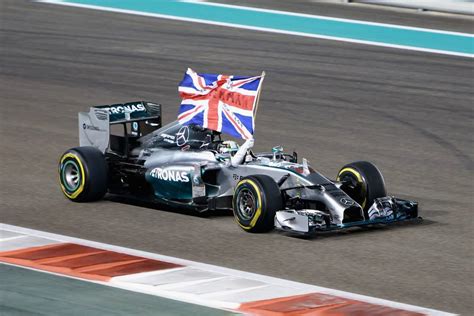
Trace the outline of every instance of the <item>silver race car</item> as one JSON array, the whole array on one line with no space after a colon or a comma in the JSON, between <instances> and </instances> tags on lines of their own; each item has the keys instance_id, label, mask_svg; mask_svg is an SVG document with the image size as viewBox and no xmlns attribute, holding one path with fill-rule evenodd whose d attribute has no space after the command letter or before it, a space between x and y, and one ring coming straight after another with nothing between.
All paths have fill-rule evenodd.
<instances>
[{"instance_id":1,"label":"silver race car","mask_svg":"<svg viewBox=\"0 0 474 316\"><path fill-rule=\"evenodd\" d=\"M66 151L60 159L59 170L61 190L68 199L78 202L94 201L103 198L106 193L130 196L182 208L191 208L199 212L221 209L232 209L236 222L246 232L265 232L275 229L308 235L314 232L380 223L390 223L418 218L418 202L387 196L383 176L374 164L364 161L353 162L342 167L335 180L331 180L311 167L305 158L299 161L296 153L284 153L281 147L274 147L270 153L252 153L253 140L246 141L242 146L231 140L224 141L220 133L194 125L182 125L176 121L162 127L161 118L161 105L149 102L141 101L128 103L91 107L88 113L79 113L79 130L80 146Z\"/></svg>"}]
</instances>

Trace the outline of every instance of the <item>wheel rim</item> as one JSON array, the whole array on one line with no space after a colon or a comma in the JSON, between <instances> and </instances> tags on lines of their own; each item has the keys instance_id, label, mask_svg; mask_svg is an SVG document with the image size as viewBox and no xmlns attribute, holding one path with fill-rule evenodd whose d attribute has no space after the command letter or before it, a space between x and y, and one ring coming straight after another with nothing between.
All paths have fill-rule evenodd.
<instances>
[{"instance_id":1,"label":"wheel rim","mask_svg":"<svg viewBox=\"0 0 474 316\"><path fill-rule=\"evenodd\" d=\"M349 196L351 196L357 202L362 205L365 202L366 198L366 192L367 190L364 183L359 181L358 180L356 176L349 172L343 172L339 177L342 182L350 182L350 185L346 187L346 190Z\"/></svg>"},{"instance_id":2,"label":"wheel rim","mask_svg":"<svg viewBox=\"0 0 474 316\"><path fill-rule=\"evenodd\" d=\"M238 205L237 209L240 217L244 220L251 220L254 216L258 206L257 207L257 202L255 196L252 191L246 188L242 188L239 193L237 197Z\"/></svg>"},{"instance_id":3,"label":"wheel rim","mask_svg":"<svg viewBox=\"0 0 474 316\"><path fill-rule=\"evenodd\" d=\"M81 182L81 177L79 167L76 162L72 160L69 160L64 163L62 170L62 177L63 183L68 191L73 192L78 189L79 186Z\"/></svg>"}]
</instances>

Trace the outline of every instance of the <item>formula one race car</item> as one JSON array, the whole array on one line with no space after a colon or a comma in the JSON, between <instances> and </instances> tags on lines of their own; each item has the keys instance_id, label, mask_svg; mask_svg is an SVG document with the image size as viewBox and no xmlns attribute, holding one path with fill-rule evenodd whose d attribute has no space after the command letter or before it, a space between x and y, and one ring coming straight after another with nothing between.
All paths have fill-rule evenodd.
<instances>
[{"instance_id":1,"label":"formula one race car","mask_svg":"<svg viewBox=\"0 0 474 316\"><path fill-rule=\"evenodd\" d=\"M221 133L194 125L182 125L176 121L164 126L161 122L161 105L140 100L139 102L91 107L89 113L79 113L79 125L80 147L70 149L62 155L59 165L60 185L65 196L72 201L81 202L99 200L107 193L134 196L138 198L179 207L191 208L201 212L219 209L232 209L237 223L247 232L267 232L274 228L297 233L308 234L319 231L379 223L388 223L418 218L418 203L387 196L383 176L374 164L364 161L351 163L341 168L335 180L330 180L309 166L305 158L299 163L296 153L288 154L283 152L281 147L275 147L270 153L255 153L232 141L223 141Z\"/></svg>"}]
</instances>

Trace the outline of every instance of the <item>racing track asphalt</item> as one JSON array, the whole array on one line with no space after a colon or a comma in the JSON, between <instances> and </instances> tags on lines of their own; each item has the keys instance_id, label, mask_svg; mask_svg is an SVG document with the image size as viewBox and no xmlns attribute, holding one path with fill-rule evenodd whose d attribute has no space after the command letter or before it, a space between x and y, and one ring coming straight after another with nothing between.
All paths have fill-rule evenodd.
<instances>
[{"instance_id":1,"label":"racing track asphalt","mask_svg":"<svg viewBox=\"0 0 474 316\"><path fill-rule=\"evenodd\" d=\"M473 310L472 234L473 182L473 66L472 59L196 24L19 1L2 1L0 5L0 88L1 106L0 221L7 223L255 272L452 312L470 314ZM146 99L163 103L165 123L175 118L178 106L177 84L188 65L201 72L219 72L252 75L265 70L267 74L256 123L256 150L266 150L279 143L289 151L296 149L323 173L333 177L344 163L363 159L375 162L384 173L389 193L420 201L424 223L324 234L311 239L294 238L278 233L251 235L240 230L229 214L216 214L206 217L106 201L90 204L69 203L60 193L57 182L57 159L64 150L77 145L77 113L91 105ZM472 27L472 20L458 20L448 16L426 15L430 25L458 29ZM334 14L350 16L351 10L333 8ZM380 10L376 15L379 20L388 11ZM273 2L265 1L270 9Z\"/></svg>"}]
</instances>

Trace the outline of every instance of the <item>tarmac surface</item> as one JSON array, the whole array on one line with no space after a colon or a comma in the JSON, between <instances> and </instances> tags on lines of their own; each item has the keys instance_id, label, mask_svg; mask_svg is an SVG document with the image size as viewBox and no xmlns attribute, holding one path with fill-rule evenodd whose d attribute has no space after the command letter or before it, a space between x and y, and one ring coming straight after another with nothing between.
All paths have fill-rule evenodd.
<instances>
[{"instance_id":1,"label":"tarmac surface","mask_svg":"<svg viewBox=\"0 0 474 316\"><path fill-rule=\"evenodd\" d=\"M474 156L473 135L474 68L473 59L197 24L20 1L0 0L0 147L0 221L6 223L214 264L466 315L473 313L473 160ZM163 103L165 123L176 118L179 102L177 86L187 66L201 72L255 75L265 70L267 74L256 121L256 152L282 144L288 152L297 149L300 157L306 157L315 168L332 177L346 163L359 160L371 160L383 171L390 194L419 201L424 222L319 235L311 239L296 238L279 233L253 235L242 231L227 212L200 217L184 212L173 212L105 200L89 204L71 203L64 198L57 183L57 164L60 155L67 149L78 145L77 114L92 105L117 103L143 99ZM468 32L473 20L445 15L426 15L426 25L433 28ZM415 19L384 9L371 14L380 22L386 16L387 22L400 24ZM331 6L332 16L349 17L352 12L348 8ZM277 1L264 1L265 7L282 9ZM315 10L321 13L328 5L312 3ZM299 10L302 1L295 1L295 12Z\"/></svg>"},{"instance_id":2,"label":"tarmac surface","mask_svg":"<svg viewBox=\"0 0 474 316\"><path fill-rule=\"evenodd\" d=\"M466 15L457 15L449 13L430 11L418 11L415 9L351 2L352 3L341 3L343 0L296 0L288 1L266 0L252 1L254 0L214 0L209 2L220 3L241 6L287 11L299 13L358 20L425 28L445 30L456 32L472 33L474 30L474 17Z\"/></svg>"}]
</instances>

